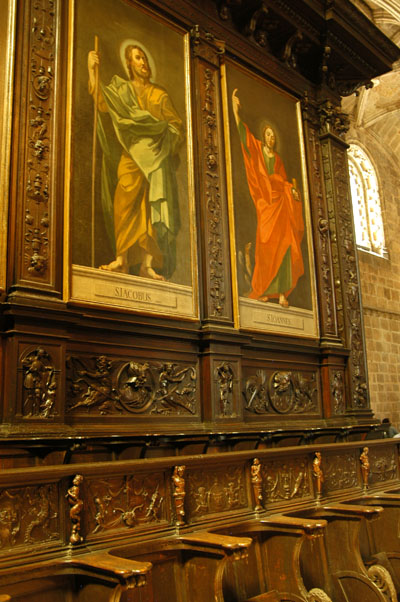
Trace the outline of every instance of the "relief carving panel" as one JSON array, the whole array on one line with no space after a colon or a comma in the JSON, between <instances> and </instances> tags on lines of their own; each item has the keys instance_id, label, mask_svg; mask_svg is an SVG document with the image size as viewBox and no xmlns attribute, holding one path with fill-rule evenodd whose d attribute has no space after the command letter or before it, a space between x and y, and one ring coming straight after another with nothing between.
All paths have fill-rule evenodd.
<instances>
[{"instance_id":1,"label":"relief carving panel","mask_svg":"<svg viewBox=\"0 0 400 602\"><path fill-rule=\"evenodd\" d=\"M395 452L393 448L379 449L369 448L369 455L370 468L369 479L369 485L373 484L396 479L398 474Z\"/></svg>"},{"instance_id":2,"label":"relief carving panel","mask_svg":"<svg viewBox=\"0 0 400 602\"><path fill-rule=\"evenodd\" d=\"M307 457L299 457L298 459L285 461L280 459L262 463L263 493L264 503L272 503L286 500L306 498L311 495L309 472L307 466Z\"/></svg>"},{"instance_id":3,"label":"relief carving panel","mask_svg":"<svg viewBox=\"0 0 400 602\"><path fill-rule=\"evenodd\" d=\"M348 453L349 454L326 455L324 458L324 474L325 488L326 492L344 489L358 486L357 473L357 463L354 454Z\"/></svg>"},{"instance_id":4,"label":"relief carving panel","mask_svg":"<svg viewBox=\"0 0 400 602\"><path fill-rule=\"evenodd\" d=\"M232 510L244 508L248 506L247 493L246 494L244 468L241 466L227 466L222 469L213 468L210 472L200 471L190 471L187 475L187 502L188 514L192 520L196 520L206 515Z\"/></svg>"},{"instance_id":5,"label":"relief carving panel","mask_svg":"<svg viewBox=\"0 0 400 602\"><path fill-rule=\"evenodd\" d=\"M319 407L318 400L318 390L316 373L303 374L297 371L276 371L269 373L259 368L255 374L248 377L245 381L243 394L245 402L245 410L254 414L264 414L268 413L283 414L317 413Z\"/></svg>"},{"instance_id":6,"label":"relief carving panel","mask_svg":"<svg viewBox=\"0 0 400 602\"><path fill-rule=\"evenodd\" d=\"M87 479L85 497L86 511L83 517L84 529L88 537L101 533L117 530L147 527L167 520L166 499L166 488L164 475L160 472L148 474L127 475L113 478Z\"/></svg>"},{"instance_id":7,"label":"relief carving panel","mask_svg":"<svg viewBox=\"0 0 400 602\"><path fill-rule=\"evenodd\" d=\"M67 379L69 386L67 412L71 413L79 411L93 412L101 415L112 414L196 415L198 411L197 392L197 370L195 366L181 363L169 362L153 362L134 360L125 363L102 356L87 358L70 356L67 361Z\"/></svg>"},{"instance_id":8,"label":"relief carving panel","mask_svg":"<svg viewBox=\"0 0 400 602\"><path fill-rule=\"evenodd\" d=\"M38 544L60 539L60 525L58 509L58 491L56 483L37 486L29 486L21 488L15 488L1 489L0 494L0 553L4 551L10 552L10 548L14 549L26 544Z\"/></svg>"}]
</instances>

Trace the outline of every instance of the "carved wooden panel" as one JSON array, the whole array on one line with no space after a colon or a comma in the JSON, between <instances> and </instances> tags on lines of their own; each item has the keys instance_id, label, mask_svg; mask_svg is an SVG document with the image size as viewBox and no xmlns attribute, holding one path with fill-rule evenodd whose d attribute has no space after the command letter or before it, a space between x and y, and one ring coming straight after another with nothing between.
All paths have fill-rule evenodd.
<instances>
[{"instance_id":1,"label":"carved wooden panel","mask_svg":"<svg viewBox=\"0 0 400 602\"><path fill-rule=\"evenodd\" d=\"M354 453L350 452L345 454L328 454L324 455L324 494L329 493L328 492L356 487L358 484L357 476L358 478L357 462Z\"/></svg>"},{"instance_id":2,"label":"carved wooden panel","mask_svg":"<svg viewBox=\"0 0 400 602\"><path fill-rule=\"evenodd\" d=\"M10 413L18 419L29 420L39 420L43 422L60 421L63 415L62 399L63 393L61 382L61 346L48 343L34 345L25 342L20 344L18 361L17 396L16 408L10 408Z\"/></svg>"},{"instance_id":3,"label":"carved wooden panel","mask_svg":"<svg viewBox=\"0 0 400 602\"><path fill-rule=\"evenodd\" d=\"M13 70L15 43L13 35L15 24L15 2L11 0L4 0L0 6L0 108L0 138L1 142L0 153L0 230L2 234L0 238L0 301L6 292L6 271L8 218L9 181L10 147L12 122L10 118L12 114Z\"/></svg>"},{"instance_id":4,"label":"carved wooden panel","mask_svg":"<svg viewBox=\"0 0 400 602\"><path fill-rule=\"evenodd\" d=\"M167 489L164 475L160 470L147 474L141 473L92 479L86 479L83 485L85 502L83 514L82 529L88 539L121 530L140 530L157 526L169 520L170 508L167 498Z\"/></svg>"},{"instance_id":5,"label":"carved wooden panel","mask_svg":"<svg viewBox=\"0 0 400 602\"><path fill-rule=\"evenodd\" d=\"M240 397L238 373L239 371L239 365L237 361L225 361L221 360L213 360L214 372L214 395L215 403L214 414L217 419L231 419L240 417L239 401Z\"/></svg>"},{"instance_id":6,"label":"carved wooden panel","mask_svg":"<svg viewBox=\"0 0 400 602\"><path fill-rule=\"evenodd\" d=\"M67 360L67 404L66 413L72 415L83 412L98 416L109 414L120 415L199 416L198 397L198 370L196 365L182 362L164 361L155 362L137 358L128 362L114 359L104 355L88 357L70 355Z\"/></svg>"},{"instance_id":7,"label":"carved wooden panel","mask_svg":"<svg viewBox=\"0 0 400 602\"><path fill-rule=\"evenodd\" d=\"M245 480L244 467L241 465L228 465L224 467L213 467L207 470L188 470L186 482L187 486L187 491L186 504L188 517L190 522L198 520L205 516L232 510L242 509L248 506L249 502L245 485Z\"/></svg>"},{"instance_id":8,"label":"carved wooden panel","mask_svg":"<svg viewBox=\"0 0 400 602\"><path fill-rule=\"evenodd\" d=\"M245 416L253 415L302 414L316 414L319 410L319 389L317 372L302 372L295 370L265 370L260 368L253 372L247 368L243 384L243 392Z\"/></svg>"},{"instance_id":9,"label":"carved wooden panel","mask_svg":"<svg viewBox=\"0 0 400 602\"><path fill-rule=\"evenodd\" d=\"M0 554L5 553L18 552L22 546L30 546L60 540L60 519L58 507L58 487L56 483L37 485L15 488L1 488L0 493Z\"/></svg>"},{"instance_id":10,"label":"carved wooden panel","mask_svg":"<svg viewBox=\"0 0 400 602\"><path fill-rule=\"evenodd\" d=\"M282 502L290 500L297 500L310 497L311 495L310 476L307 456L300 456L295 459L283 459L281 458L270 461L266 460L262 461L263 491L263 496L264 504Z\"/></svg>"}]
</instances>

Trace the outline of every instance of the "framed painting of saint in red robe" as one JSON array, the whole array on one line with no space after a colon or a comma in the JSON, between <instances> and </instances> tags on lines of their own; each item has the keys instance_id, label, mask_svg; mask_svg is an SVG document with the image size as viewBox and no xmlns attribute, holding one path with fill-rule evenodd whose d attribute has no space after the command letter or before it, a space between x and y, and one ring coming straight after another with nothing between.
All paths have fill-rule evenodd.
<instances>
[{"instance_id":1,"label":"framed painting of saint in red robe","mask_svg":"<svg viewBox=\"0 0 400 602\"><path fill-rule=\"evenodd\" d=\"M224 99L227 146L228 186L230 201L231 244L238 327L297 336L316 337L318 333L314 274L308 198L300 110L296 99L227 59L223 71Z\"/></svg>"},{"instance_id":2,"label":"framed painting of saint in red robe","mask_svg":"<svg viewBox=\"0 0 400 602\"><path fill-rule=\"evenodd\" d=\"M69 243L65 256L70 268L68 300L146 313L167 315L191 319L198 318L194 196L189 71L189 46L188 33L147 9L143 4L121 0L70 0L70 120L67 174L70 230Z\"/></svg>"}]
</instances>

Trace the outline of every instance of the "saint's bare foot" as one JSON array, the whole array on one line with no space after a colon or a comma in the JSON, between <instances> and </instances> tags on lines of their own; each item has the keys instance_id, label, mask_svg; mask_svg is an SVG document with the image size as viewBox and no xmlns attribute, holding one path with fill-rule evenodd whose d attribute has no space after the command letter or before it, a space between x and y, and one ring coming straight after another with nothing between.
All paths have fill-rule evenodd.
<instances>
[{"instance_id":1,"label":"saint's bare foot","mask_svg":"<svg viewBox=\"0 0 400 602\"><path fill-rule=\"evenodd\" d=\"M98 269L109 271L124 273L128 273L128 265L122 262L118 259L115 260L108 264L101 265Z\"/></svg>"},{"instance_id":2,"label":"saint's bare foot","mask_svg":"<svg viewBox=\"0 0 400 602\"><path fill-rule=\"evenodd\" d=\"M153 268L149 266L141 266L140 271L140 276L145 278L149 278L161 281L165 281L165 277L159 274L157 274Z\"/></svg>"},{"instance_id":3,"label":"saint's bare foot","mask_svg":"<svg viewBox=\"0 0 400 602\"><path fill-rule=\"evenodd\" d=\"M263 302L267 302L269 301L269 297L267 296L260 296L258 299L258 300Z\"/></svg>"},{"instance_id":4,"label":"saint's bare foot","mask_svg":"<svg viewBox=\"0 0 400 602\"><path fill-rule=\"evenodd\" d=\"M280 295L279 298L279 303L281 306L286 308L289 307L289 303L287 299L283 296L285 295Z\"/></svg>"}]
</instances>

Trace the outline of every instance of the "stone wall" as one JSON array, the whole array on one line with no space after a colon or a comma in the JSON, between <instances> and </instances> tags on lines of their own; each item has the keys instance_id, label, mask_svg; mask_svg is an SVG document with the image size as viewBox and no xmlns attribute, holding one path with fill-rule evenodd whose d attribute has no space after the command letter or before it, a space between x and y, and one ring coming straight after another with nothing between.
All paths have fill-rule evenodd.
<instances>
[{"instance_id":1,"label":"stone wall","mask_svg":"<svg viewBox=\"0 0 400 602\"><path fill-rule=\"evenodd\" d=\"M371 406L376 418L390 417L394 425L400 430L400 179L398 167L398 158L390 154L379 142L379 134L371 128L367 131L361 129L349 131L348 141L360 144L370 157L376 169L380 186L383 217L388 258L383 258L360 250L358 254L364 318Z\"/></svg>"}]
</instances>

